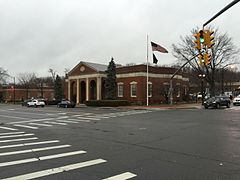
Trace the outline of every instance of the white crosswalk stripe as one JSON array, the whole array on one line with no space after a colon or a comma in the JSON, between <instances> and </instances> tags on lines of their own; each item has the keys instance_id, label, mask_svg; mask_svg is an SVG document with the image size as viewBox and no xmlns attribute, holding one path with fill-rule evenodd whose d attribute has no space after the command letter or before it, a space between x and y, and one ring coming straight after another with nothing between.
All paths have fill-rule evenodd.
<instances>
[{"instance_id":1,"label":"white crosswalk stripe","mask_svg":"<svg viewBox=\"0 0 240 180\"><path fill-rule=\"evenodd\" d=\"M0 137L2 135L8 135L21 134L26 132L10 132L8 133L0 133Z\"/></svg>"},{"instance_id":2,"label":"white crosswalk stripe","mask_svg":"<svg viewBox=\"0 0 240 180\"><path fill-rule=\"evenodd\" d=\"M65 123L54 122L50 121L52 122L48 121L43 122L46 123L57 125L68 125Z\"/></svg>"},{"instance_id":3,"label":"white crosswalk stripe","mask_svg":"<svg viewBox=\"0 0 240 180\"><path fill-rule=\"evenodd\" d=\"M49 124L35 123L28 123L31 125L40 126L46 127L50 127L53 126Z\"/></svg>"},{"instance_id":4,"label":"white crosswalk stripe","mask_svg":"<svg viewBox=\"0 0 240 180\"><path fill-rule=\"evenodd\" d=\"M64 157L76 155L81 154L83 154L87 152L85 151L79 150L81 151L76 151L64 153L51 155L39 157L37 158L32 158L20 160L13 161L0 163L0 167L10 166L14 165L27 163L39 161L54 159Z\"/></svg>"},{"instance_id":5,"label":"white crosswalk stripe","mask_svg":"<svg viewBox=\"0 0 240 180\"><path fill-rule=\"evenodd\" d=\"M25 125L20 124L16 124L13 126L20 127L31 129L38 129L38 127Z\"/></svg>"},{"instance_id":6,"label":"white crosswalk stripe","mask_svg":"<svg viewBox=\"0 0 240 180\"><path fill-rule=\"evenodd\" d=\"M125 172L127 173L123 173L118 175L116 175L102 180L125 180L130 179L137 176L138 175L129 172Z\"/></svg>"},{"instance_id":7,"label":"white crosswalk stripe","mask_svg":"<svg viewBox=\"0 0 240 180\"><path fill-rule=\"evenodd\" d=\"M60 122L67 123L75 123L73 124L80 123L72 120L57 120L55 121L62 123Z\"/></svg>"},{"instance_id":8,"label":"white crosswalk stripe","mask_svg":"<svg viewBox=\"0 0 240 180\"><path fill-rule=\"evenodd\" d=\"M83 117L77 117L78 119L89 120L97 120L97 121L102 119L97 118Z\"/></svg>"},{"instance_id":9,"label":"white crosswalk stripe","mask_svg":"<svg viewBox=\"0 0 240 180\"><path fill-rule=\"evenodd\" d=\"M45 170L32 173L22 175L8 178L2 180L17 180L32 179L47 176L64 172L65 171L69 171L82 168L99 164L107 162L106 160L102 159L94 159L96 160L85 161L87 162L82 162L74 164L70 164L68 165L55 168L53 168Z\"/></svg>"},{"instance_id":10,"label":"white crosswalk stripe","mask_svg":"<svg viewBox=\"0 0 240 180\"><path fill-rule=\"evenodd\" d=\"M74 119L68 119L68 120L81 122L88 122L86 123L92 122L90 120L86 120Z\"/></svg>"},{"instance_id":11,"label":"white crosswalk stripe","mask_svg":"<svg viewBox=\"0 0 240 180\"><path fill-rule=\"evenodd\" d=\"M60 145L58 146L53 146L41 148L30 149L17 151L8 152L0 153L0 156L6 156L18 154L28 153L42 151L56 149L64 148L72 146L70 145Z\"/></svg>"},{"instance_id":12,"label":"white crosswalk stripe","mask_svg":"<svg viewBox=\"0 0 240 180\"><path fill-rule=\"evenodd\" d=\"M0 149L11 148L16 147L29 146L42 144L46 144L55 143L59 142L59 140L54 140L50 141L44 141L38 142L28 143L18 144L10 145L0 146Z\"/></svg>"},{"instance_id":13,"label":"white crosswalk stripe","mask_svg":"<svg viewBox=\"0 0 240 180\"><path fill-rule=\"evenodd\" d=\"M17 131L18 129L6 127L4 126L0 126L1 130L2 129L13 131Z\"/></svg>"},{"instance_id":14,"label":"white crosswalk stripe","mask_svg":"<svg viewBox=\"0 0 240 180\"><path fill-rule=\"evenodd\" d=\"M2 136L0 136L0 139L8 138L17 137L23 137L28 136L32 136L35 134L30 133L28 134L19 134L15 135L17 134L14 135Z\"/></svg>"},{"instance_id":15,"label":"white crosswalk stripe","mask_svg":"<svg viewBox=\"0 0 240 180\"><path fill-rule=\"evenodd\" d=\"M39 139L37 137L33 137L31 138L26 138L14 139L4 140L0 140L0 143L13 142L24 141L35 140Z\"/></svg>"}]
</instances>

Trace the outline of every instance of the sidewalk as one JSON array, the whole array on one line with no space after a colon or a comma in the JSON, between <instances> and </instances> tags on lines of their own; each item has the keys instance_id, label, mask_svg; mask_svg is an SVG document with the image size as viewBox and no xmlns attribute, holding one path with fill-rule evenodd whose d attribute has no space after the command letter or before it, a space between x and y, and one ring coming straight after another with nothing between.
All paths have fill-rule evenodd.
<instances>
[{"instance_id":1,"label":"sidewalk","mask_svg":"<svg viewBox=\"0 0 240 180\"><path fill-rule=\"evenodd\" d=\"M174 105L167 104L157 105L153 105L145 106L147 105L141 106L127 106L121 108L123 108L139 110L147 109L156 110L160 110L177 109L202 109L202 107L201 103L186 103L182 104L172 104Z\"/></svg>"}]
</instances>

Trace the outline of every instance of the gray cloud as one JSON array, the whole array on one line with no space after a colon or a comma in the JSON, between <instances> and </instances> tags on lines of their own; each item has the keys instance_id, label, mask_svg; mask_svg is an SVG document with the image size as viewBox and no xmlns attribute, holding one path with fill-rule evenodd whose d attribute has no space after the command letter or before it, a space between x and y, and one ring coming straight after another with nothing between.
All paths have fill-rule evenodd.
<instances>
[{"instance_id":1,"label":"gray cloud","mask_svg":"<svg viewBox=\"0 0 240 180\"><path fill-rule=\"evenodd\" d=\"M48 75L48 68L54 68L59 74L64 75L64 68L72 68L81 60L107 64L113 55L117 63L124 64L131 62L138 63L142 63L146 61L146 35L149 34L150 39L158 43L167 48L170 52L169 54L158 54L159 64L166 64L173 63L175 59L171 54L171 43L179 42L180 35L188 35L191 29L201 25L229 2L228 0L223 0L220 2L216 0L210 1L206 0L200 1L206 8L200 8L199 1L193 0L178 1L174 0L97 0L0 0L0 55L1 63L0 67L7 69L10 74L14 76L23 72L35 72L39 75L43 76ZM239 29L239 5L237 5L215 20L212 25L220 28L221 31L226 32L226 30L232 38L238 47L240 40L238 35Z\"/></svg>"}]
</instances>

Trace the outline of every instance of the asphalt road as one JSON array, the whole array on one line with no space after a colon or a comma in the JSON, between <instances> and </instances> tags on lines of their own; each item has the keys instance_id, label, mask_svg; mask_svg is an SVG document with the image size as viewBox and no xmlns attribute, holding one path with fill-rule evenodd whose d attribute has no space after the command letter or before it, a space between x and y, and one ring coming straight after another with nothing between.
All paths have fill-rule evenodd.
<instances>
[{"instance_id":1,"label":"asphalt road","mask_svg":"<svg viewBox=\"0 0 240 180\"><path fill-rule=\"evenodd\" d=\"M0 179L27 179L36 178L56 180L97 180L101 179L120 180L130 179L153 180L203 180L207 179L240 180L240 106L236 107L216 109L200 109L162 110L139 110L108 108L90 108L86 107L70 109L59 109L55 107L35 108L22 107L18 105L0 105Z\"/></svg>"}]
</instances>

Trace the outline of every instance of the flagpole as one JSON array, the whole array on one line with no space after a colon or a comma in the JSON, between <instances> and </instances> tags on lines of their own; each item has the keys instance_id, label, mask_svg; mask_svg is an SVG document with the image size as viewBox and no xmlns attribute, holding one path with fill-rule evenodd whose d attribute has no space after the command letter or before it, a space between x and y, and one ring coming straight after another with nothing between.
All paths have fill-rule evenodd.
<instances>
[{"instance_id":1,"label":"flagpole","mask_svg":"<svg viewBox=\"0 0 240 180\"><path fill-rule=\"evenodd\" d=\"M148 92L149 91L148 86L148 80L149 82L148 77L149 79L148 75L148 70L149 72L148 68L149 58L148 48L149 50L148 46L149 42L148 43L149 39L149 37L147 34L147 107L149 105L149 101Z\"/></svg>"}]
</instances>

